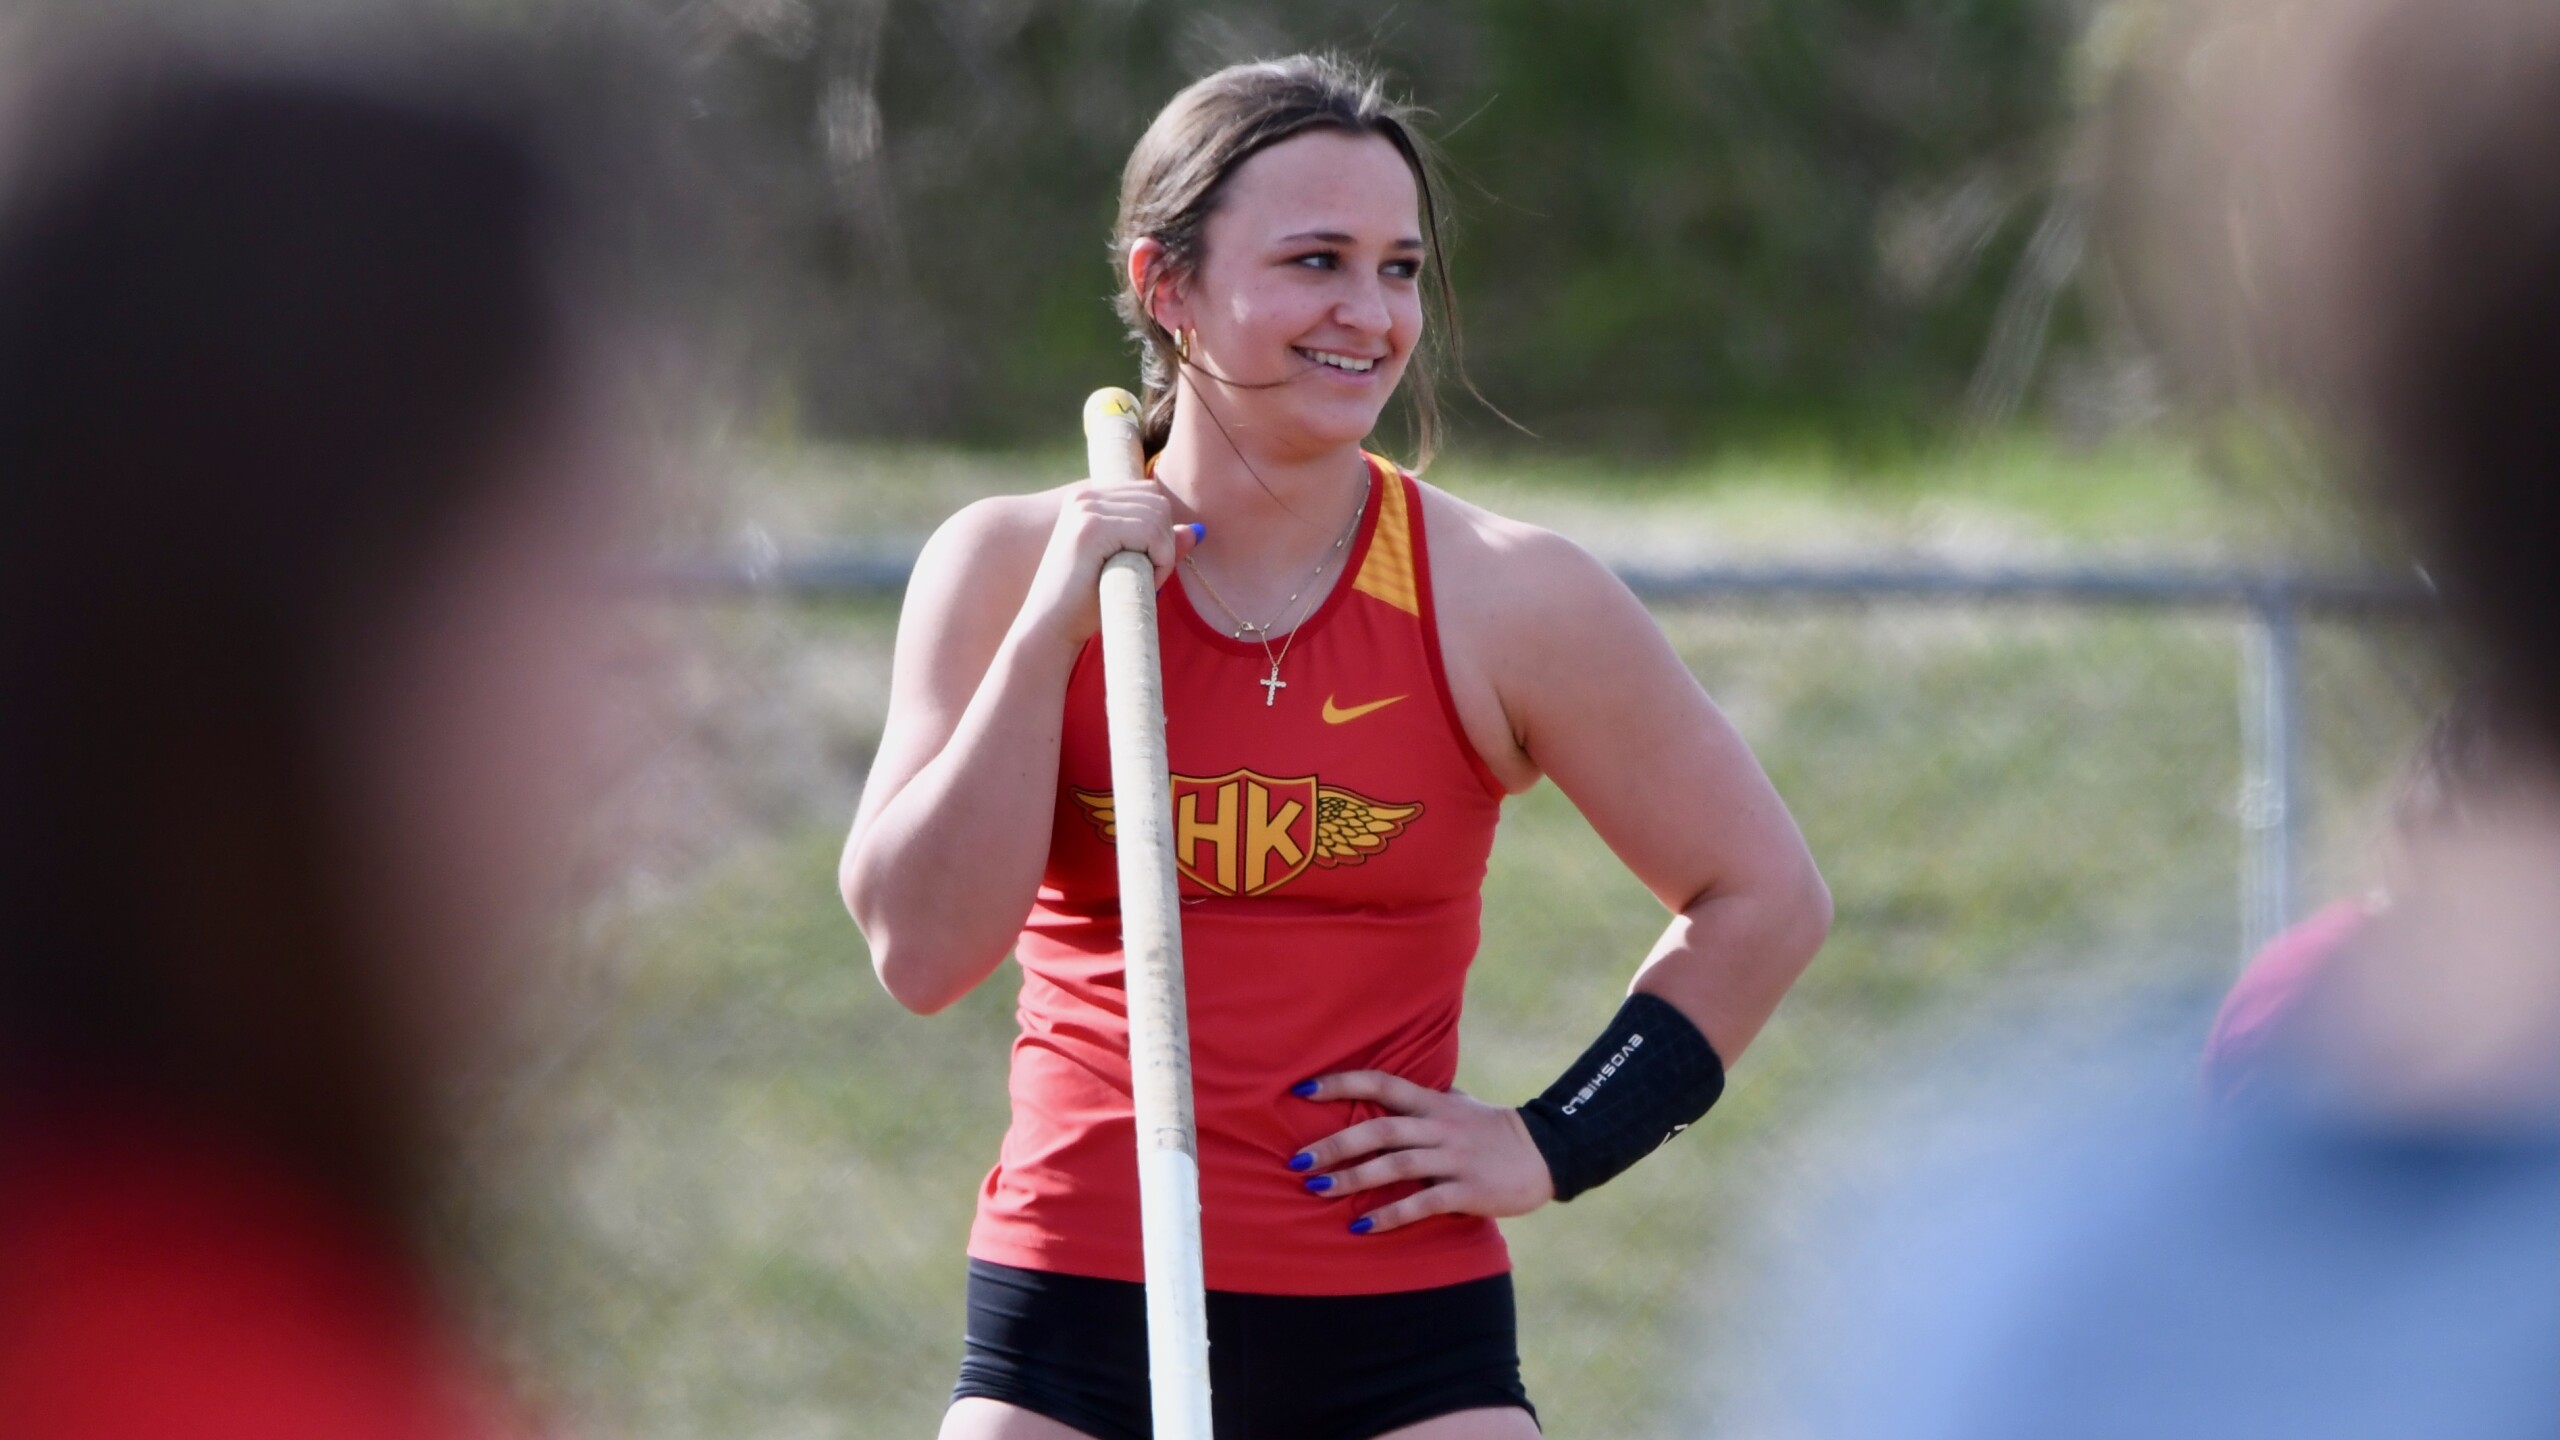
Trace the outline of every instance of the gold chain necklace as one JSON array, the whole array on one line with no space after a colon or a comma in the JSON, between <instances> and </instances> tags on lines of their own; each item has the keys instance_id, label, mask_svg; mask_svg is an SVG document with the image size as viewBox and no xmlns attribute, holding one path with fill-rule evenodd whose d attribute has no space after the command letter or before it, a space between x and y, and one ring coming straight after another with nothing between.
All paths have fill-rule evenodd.
<instances>
[{"instance_id":1,"label":"gold chain necklace","mask_svg":"<svg viewBox=\"0 0 2560 1440\"><path fill-rule=\"evenodd\" d=\"M1313 597L1316 585L1336 555L1345 549L1365 514L1367 495L1366 490L1346 529L1320 557L1313 572L1295 593L1291 594L1270 621L1258 624L1247 621L1228 603L1188 554L1182 562L1232 624L1237 639L1250 636L1259 643L1271 668L1268 678L1254 682L1266 688L1266 707L1276 705L1277 690L1288 686L1280 677L1281 669L1300 626L1293 620L1276 654L1273 650L1269 635L1291 616L1303 596Z\"/></svg>"}]
</instances>

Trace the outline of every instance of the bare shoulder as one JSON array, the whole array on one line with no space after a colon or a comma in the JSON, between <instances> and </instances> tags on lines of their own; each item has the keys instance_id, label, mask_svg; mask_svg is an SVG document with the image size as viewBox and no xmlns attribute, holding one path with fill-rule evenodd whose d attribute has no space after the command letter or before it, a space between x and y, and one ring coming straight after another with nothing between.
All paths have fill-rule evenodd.
<instances>
[{"instance_id":1,"label":"bare shoulder","mask_svg":"<svg viewBox=\"0 0 2560 1440\"><path fill-rule=\"evenodd\" d=\"M1642 606L1609 569L1576 542L1542 527L1503 516L1424 484L1423 508L1441 650L1453 701L1469 739L1505 789L1515 793L1534 784L1542 768L1527 748L1539 715L1553 695L1572 692L1602 660L1662 648L1658 632Z\"/></svg>"},{"instance_id":2,"label":"bare shoulder","mask_svg":"<svg viewBox=\"0 0 2560 1440\"><path fill-rule=\"evenodd\" d=\"M985 497L960 508L933 531L919 557L919 569L955 567L987 580L1015 571L1026 585L1072 486L1064 486L1034 493Z\"/></svg>"},{"instance_id":3,"label":"bare shoulder","mask_svg":"<svg viewBox=\"0 0 2560 1440\"><path fill-rule=\"evenodd\" d=\"M1608 567L1579 544L1544 527L1508 518L1425 483L1421 487L1435 591L1444 628L1457 616L1461 625L1489 621L1516 635L1525 627L1569 631L1593 621L1642 609Z\"/></svg>"},{"instance_id":4,"label":"bare shoulder","mask_svg":"<svg viewBox=\"0 0 2560 1440\"><path fill-rule=\"evenodd\" d=\"M903 709L933 696L955 708L966 703L1028 595L1057 516L1073 486L1028 494L990 497L963 506L936 529L917 556L901 609L891 703L893 723Z\"/></svg>"},{"instance_id":5,"label":"bare shoulder","mask_svg":"<svg viewBox=\"0 0 2560 1440\"><path fill-rule=\"evenodd\" d=\"M1000 635L1024 600L1062 505L1074 487L1070 485L1027 494L986 497L964 506L938 526L919 553L909 587L909 614L939 629L950 625L969 630L993 629Z\"/></svg>"}]
</instances>

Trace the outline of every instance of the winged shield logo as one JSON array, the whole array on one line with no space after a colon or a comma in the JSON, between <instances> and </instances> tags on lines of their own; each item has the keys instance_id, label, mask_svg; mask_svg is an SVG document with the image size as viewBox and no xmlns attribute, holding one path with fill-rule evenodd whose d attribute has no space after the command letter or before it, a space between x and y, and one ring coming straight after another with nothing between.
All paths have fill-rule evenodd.
<instances>
[{"instance_id":1,"label":"winged shield logo","mask_svg":"<svg viewBox=\"0 0 2560 1440\"><path fill-rule=\"evenodd\" d=\"M1222 896L1259 896L1278 890L1309 868L1358 865L1379 854L1424 811L1421 803L1385 803L1343 788L1323 785L1315 775L1286 779L1242 768L1212 777L1172 776L1176 862L1182 876L1205 891ZM1075 790L1073 795L1103 840L1116 841L1116 818L1112 792Z\"/></svg>"}]
</instances>

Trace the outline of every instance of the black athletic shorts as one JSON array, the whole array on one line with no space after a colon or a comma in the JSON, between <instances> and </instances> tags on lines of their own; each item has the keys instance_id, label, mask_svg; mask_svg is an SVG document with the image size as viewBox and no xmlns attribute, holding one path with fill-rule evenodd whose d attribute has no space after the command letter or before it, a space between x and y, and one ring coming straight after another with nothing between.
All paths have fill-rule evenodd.
<instances>
[{"instance_id":1,"label":"black athletic shorts","mask_svg":"<svg viewBox=\"0 0 2560 1440\"><path fill-rule=\"evenodd\" d=\"M1219 1440L1362 1440L1442 1415L1478 1408L1516 1407L1534 1414L1520 1379L1511 1278L1505 1274L1445 1287L1361 1296L1285 1296L1213 1291L1207 1294L1213 1421ZM985 1397L1040 1414L1103 1440L1147 1440L1151 1432L1143 1286L1136 1283L1035 1271L971 1260L969 1267L965 1356L953 1398Z\"/></svg>"}]
</instances>

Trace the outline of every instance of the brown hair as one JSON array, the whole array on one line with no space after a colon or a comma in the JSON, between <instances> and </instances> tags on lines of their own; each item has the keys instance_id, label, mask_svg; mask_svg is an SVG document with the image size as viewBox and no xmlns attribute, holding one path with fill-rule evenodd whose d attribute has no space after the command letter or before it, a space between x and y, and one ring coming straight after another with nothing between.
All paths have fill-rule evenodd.
<instances>
[{"instance_id":1,"label":"brown hair","mask_svg":"<svg viewBox=\"0 0 2560 1440\"><path fill-rule=\"evenodd\" d=\"M1150 456L1162 448L1170 433L1180 358L1174 337L1148 313L1154 288L1173 276L1195 273L1202 260L1205 227L1234 171L1253 154L1312 130L1377 135L1395 146L1415 177L1446 351L1454 359L1458 352L1458 323L1439 226L1432 157L1415 124L1419 111L1386 95L1380 76L1333 56L1298 55L1229 66L1191 84L1169 102L1137 143L1124 170L1111 252L1119 283L1115 307L1141 351L1143 445ZM1436 394L1437 350L1427 338L1416 350L1402 389L1413 412L1417 468L1428 465L1441 429ZM1144 293L1130 283L1127 261L1138 240L1149 238L1163 245L1169 259L1151 275Z\"/></svg>"}]
</instances>

